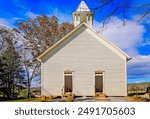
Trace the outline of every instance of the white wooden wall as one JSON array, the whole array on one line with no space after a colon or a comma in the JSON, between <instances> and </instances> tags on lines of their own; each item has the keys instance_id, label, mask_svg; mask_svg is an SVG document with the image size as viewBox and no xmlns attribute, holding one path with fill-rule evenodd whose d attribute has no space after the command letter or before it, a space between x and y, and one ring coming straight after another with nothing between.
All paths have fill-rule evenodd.
<instances>
[{"instance_id":1,"label":"white wooden wall","mask_svg":"<svg viewBox=\"0 0 150 119\"><path fill-rule=\"evenodd\" d=\"M125 96L127 95L126 86L126 59L125 57L121 57L117 54L115 53L107 47L100 41L96 39L90 31L90 30L84 27L83 27L79 30L61 45L53 50L49 55L42 63L41 69L42 69L41 73L42 77L42 95L47 95L61 96L61 89L63 88L64 84L64 71L69 70L74 71L73 74L73 91L75 95L82 96L94 96L95 92L94 86L95 84L95 72L96 70L100 70L105 71L104 74L104 92L109 96Z\"/></svg>"}]
</instances>

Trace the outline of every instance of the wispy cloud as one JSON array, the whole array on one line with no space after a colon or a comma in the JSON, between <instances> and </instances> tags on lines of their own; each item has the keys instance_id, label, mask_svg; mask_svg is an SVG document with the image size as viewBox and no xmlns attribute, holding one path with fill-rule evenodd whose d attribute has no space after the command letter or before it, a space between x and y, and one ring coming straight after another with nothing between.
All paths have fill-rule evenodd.
<instances>
[{"instance_id":1,"label":"wispy cloud","mask_svg":"<svg viewBox=\"0 0 150 119\"><path fill-rule=\"evenodd\" d=\"M66 14L60 11L60 10L56 8L50 13L44 14L50 17L51 16L56 16L58 19L60 23L65 22L71 22L72 20L72 19L71 15ZM38 16L42 14L38 14L31 12L26 12L26 17L28 18L32 18L34 19Z\"/></svg>"},{"instance_id":2,"label":"wispy cloud","mask_svg":"<svg viewBox=\"0 0 150 119\"><path fill-rule=\"evenodd\" d=\"M139 83L146 82L150 82L150 78L132 78L128 80L128 83Z\"/></svg>"},{"instance_id":3,"label":"wispy cloud","mask_svg":"<svg viewBox=\"0 0 150 119\"><path fill-rule=\"evenodd\" d=\"M150 46L150 36L146 38L144 44L143 42L142 46Z\"/></svg>"},{"instance_id":4,"label":"wispy cloud","mask_svg":"<svg viewBox=\"0 0 150 119\"><path fill-rule=\"evenodd\" d=\"M150 78L150 55L141 55L139 54L134 57L133 58L129 63L128 61L128 75L129 73L128 77L133 78L138 78L136 77L141 78Z\"/></svg>"},{"instance_id":5,"label":"wispy cloud","mask_svg":"<svg viewBox=\"0 0 150 119\"><path fill-rule=\"evenodd\" d=\"M126 24L124 27L122 20L116 17L115 18L114 16L113 21L112 21L107 24L107 28L101 33L112 42L125 51L130 55L133 56L137 54L136 48L139 44L143 42L143 34L145 33L145 29L144 26L134 21L130 20L126 20ZM96 30L98 26L99 29L101 25L102 24L97 25L96 23Z\"/></svg>"},{"instance_id":6,"label":"wispy cloud","mask_svg":"<svg viewBox=\"0 0 150 119\"><path fill-rule=\"evenodd\" d=\"M17 26L15 24L18 22L16 21L23 20L23 18L20 18L14 17L10 19L6 18L8 19L4 18L0 18L0 26L3 26L9 28L15 28Z\"/></svg>"},{"instance_id":7,"label":"wispy cloud","mask_svg":"<svg viewBox=\"0 0 150 119\"><path fill-rule=\"evenodd\" d=\"M26 12L26 14L27 18L31 18L34 19L38 16L40 15L38 14L36 14L32 12Z\"/></svg>"},{"instance_id":8,"label":"wispy cloud","mask_svg":"<svg viewBox=\"0 0 150 119\"><path fill-rule=\"evenodd\" d=\"M51 16L53 15L57 17L58 18L60 23L65 22L71 22L72 20L72 19L71 15L69 15L65 13L64 13L57 8L55 8L52 13L48 14Z\"/></svg>"},{"instance_id":9,"label":"wispy cloud","mask_svg":"<svg viewBox=\"0 0 150 119\"><path fill-rule=\"evenodd\" d=\"M9 18L0 18L0 26L4 26L9 28L16 27L14 24L16 24L18 21L27 19L32 18L34 19L38 16L42 14L37 14L33 12L28 11L25 13L25 17L23 18L14 17L7 19ZM59 20L60 23L65 22L71 22L71 18L72 20L71 16L62 12L57 9L55 9L52 13L46 14L44 15L51 16L56 16Z\"/></svg>"},{"instance_id":10,"label":"wispy cloud","mask_svg":"<svg viewBox=\"0 0 150 119\"><path fill-rule=\"evenodd\" d=\"M0 18L0 26L3 26L8 28L12 28L14 26L8 21L10 20Z\"/></svg>"}]
</instances>

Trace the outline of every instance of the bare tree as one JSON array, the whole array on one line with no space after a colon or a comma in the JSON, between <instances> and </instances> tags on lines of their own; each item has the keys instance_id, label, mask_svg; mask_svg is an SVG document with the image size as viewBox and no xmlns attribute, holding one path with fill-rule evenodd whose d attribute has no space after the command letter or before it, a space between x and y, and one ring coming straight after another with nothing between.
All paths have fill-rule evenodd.
<instances>
[{"instance_id":1,"label":"bare tree","mask_svg":"<svg viewBox=\"0 0 150 119\"><path fill-rule=\"evenodd\" d=\"M107 27L107 24L110 20L111 22L112 17L117 16L121 17L122 21L123 21L123 25L125 25L126 21L126 19L131 17L129 13L130 12L137 12L138 17L137 17L136 21L139 22L140 22L149 17L150 15L150 2L145 3L138 5L140 4L134 4L133 6L133 0L98 0L98 6L92 9L94 12L98 12L99 11L105 13L105 11L107 11L105 15L104 17L103 15L103 21L102 28Z\"/></svg>"},{"instance_id":2,"label":"bare tree","mask_svg":"<svg viewBox=\"0 0 150 119\"><path fill-rule=\"evenodd\" d=\"M0 27L0 52L5 49L6 45L6 38L8 37L12 37L12 33L10 32L9 31L9 30L4 27Z\"/></svg>"}]
</instances>

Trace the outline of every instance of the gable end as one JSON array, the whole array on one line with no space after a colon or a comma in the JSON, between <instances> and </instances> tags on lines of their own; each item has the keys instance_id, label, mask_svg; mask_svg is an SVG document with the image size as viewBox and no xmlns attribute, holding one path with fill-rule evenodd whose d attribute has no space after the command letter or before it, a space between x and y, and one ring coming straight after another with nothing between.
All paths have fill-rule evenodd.
<instances>
[{"instance_id":1,"label":"gable end","mask_svg":"<svg viewBox=\"0 0 150 119\"><path fill-rule=\"evenodd\" d=\"M65 41L72 35L76 33L77 31L83 27L86 27L87 28L87 32L88 32L94 37L102 43L116 54L120 56L121 57L125 57L127 62L128 61L132 58L124 52L119 48L113 44L105 38L99 34L93 29L90 27L84 22L82 23L76 27L69 33L62 38L62 39L57 42L52 46L44 52L38 57L37 56L37 60L41 62L42 60L46 58L49 53L54 49Z\"/></svg>"}]
</instances>

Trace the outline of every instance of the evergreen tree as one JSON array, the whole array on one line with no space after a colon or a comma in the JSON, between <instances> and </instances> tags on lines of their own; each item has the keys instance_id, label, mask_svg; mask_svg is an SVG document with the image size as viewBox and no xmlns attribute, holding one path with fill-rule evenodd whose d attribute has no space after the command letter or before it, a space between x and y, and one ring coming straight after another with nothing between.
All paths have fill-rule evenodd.
<instances>
[{"instance_id":1,"label":"evergreen tree","mask_svg":"<svg viewBox=\"0 0 150 119\"><path fill-rule=\"evenodd\" d=\"M15 45L12 40L10 36L8 39L7 37L7 47L6 49L2 54L0 58L1 67L0 68L0 77L1 93L2 91L5 97L5 95L9 98L17 96L17 93L18 95L20 89L23 84L24 78L24 71L22 65L21 58L15 48Z\"/></svg>"}]
</instances>

